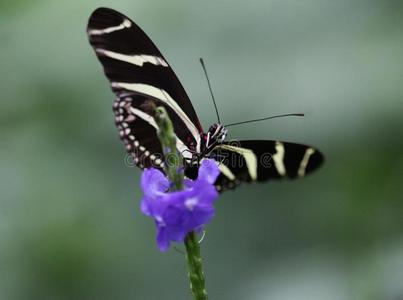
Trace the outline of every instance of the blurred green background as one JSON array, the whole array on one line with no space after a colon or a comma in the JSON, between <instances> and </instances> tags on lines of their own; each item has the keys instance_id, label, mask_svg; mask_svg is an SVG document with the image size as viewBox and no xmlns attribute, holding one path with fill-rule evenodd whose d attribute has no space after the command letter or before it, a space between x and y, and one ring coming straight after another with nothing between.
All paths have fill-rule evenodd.
<instances>
[{"instance_id":1,"label":"blurred green background","mask_svg":"<svg viewBox=\"0 0 403 300\"><path fill-rule=\"evenodd\" d=\"M376 299L403 300L403 138L403 1L365 0L269 0L233 1L137 0L97 1L1 0L0 5L0 65L1 69L0 150L0 300L37 299L190 299L184 257L174 250L160 254L155 243L155 229L151 220L140 214L139 170L125 166L125 152L115 129L111 107L114 99L100 65L88 43L85 31L88 17L96 7L105 6L121 11L137 22L155 42L174 68L191 98L205 128L215 121L215 114L198 58L205 57L223 121L228 123L282 113L305 112L306 118L286 118L230 128L230 138L251 139L279 139L315 145L325 153L327 161L323 168L304 180L245 186L222 195L216 205L216 217L208 227L202 247L210 299L286 300L291 299Z\"/></svg>"}]
</instances>

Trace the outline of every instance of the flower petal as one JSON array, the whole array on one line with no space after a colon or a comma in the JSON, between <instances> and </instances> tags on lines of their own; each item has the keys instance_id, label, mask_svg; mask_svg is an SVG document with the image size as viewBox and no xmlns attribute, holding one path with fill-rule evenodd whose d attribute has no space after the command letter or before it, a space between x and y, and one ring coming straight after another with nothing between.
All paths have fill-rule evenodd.
<instances>
[{"instance_id":1,"label":"flower petal","mask_svg":"<svg viewBox=\"0 0 403 300\"><path fill-rule=\"evenodd\" d=\"M143 197L141 201L141 204L140 209L142 213L148 216L151 216L151 212L149 206L149 201L150 201L147 197Z\"/></svg>"},{"instance_id":2,"label":"flower petal","mask_svg":"<svg viewBox=\"0 0 403 300\"><path fill-rule=\"evenodd\" d=\"M158 227L157 230L157 243L160 250L160 251L164 251L168 250L170 243L169 237L167 234L166 228L164 227Z\"/></svg>"},{"instance_id":3,"label":"flower petal","mask_svg":"<svg viewBox=\"0 0 403 300\"><path fill-rule=\"evenodd\" d=\"M157 242L158 246L161 251L165 251L169 248L170 242L170 241L183 242L187 233L187 232L183 230L183 225L182 227L180 223L179 225L174 225L168 226L170 225L162 226L157 226Z\"/></svg>"},{"instance_id":4,"label":"flower petal","mask_svg":"<svg viewBox=\"0 0 403 300\"><path fill-rule=\"evenodd\" d=\"M186 228L188 228L188 232L195 230L196 230L209 223L212 219L214 217L215 211L213 207L210 208L206 210L198 209L193 210L190 214L189 212L189 217L183 225Z\"/></svg>"},{"instance_id":5,"label":"flower petal","mask_svg":"<svg viewBox=\"0 0 403 300\"><path fill-rule=\"evenodd\" d=\"M198 177L197 180L201 179L206 181L211 184L214 184L216 180L220 173L220 171L218 167L218 162L213 159L203 159L200 166L198 173Z\"/></svg>"},{"instance_id":6,"label":"flower petal","mask_svg":"<svg viewBox=\"0 0 403 300\"><path fill-rule=\"evenodd\" d=\"M162 172L158 169L154 168L149 168L151 169L145 169L143 172L141 179L141 186L143 191L146 196L151 197L155 197L167 191L169 187L169 182L168 180Z\"/></svg>"},{"instance_id":7,"label":"flower petal","mask_svg":"<svg viewBox=\"0 0 403 300\"><path fill-rule=\"evenodd\" d=\"M199 180L199 179L194 182L193 187L191 191L191 196L198 195L196 196L200 197L200 201L199 206L208 205L212 205L212 204L217 198L219 194L218 193L214 185L204 180Z\"/></svg>"},{"instance_id":8,"label":"flower petal","mask_svg":"<svg viewBox=\"0 0 403 300\"><path fill-rule=\"evenodd\" d=\"M170 205L166 207L166 208L163 213L162 218L165 223L169 226L174 226L182 223L183 218L183 214L184 212L182 208L181 210L180 203L176 201L180 201L184 198L182 194L176 193L178 194L176 198L176 200L174 197L170 197Z\"/></svg>"},{"instance_id":9,"label":"flower petal","mask_svg":"<svg viewBox=\"0 0 403 300\"><path fill-rule=\"evenodd\" d=\"M193 181L189 179L185 178L183 182L184 184L185 189L191 189L193 187L194 181Z\"/></svg>"}]
</instances>

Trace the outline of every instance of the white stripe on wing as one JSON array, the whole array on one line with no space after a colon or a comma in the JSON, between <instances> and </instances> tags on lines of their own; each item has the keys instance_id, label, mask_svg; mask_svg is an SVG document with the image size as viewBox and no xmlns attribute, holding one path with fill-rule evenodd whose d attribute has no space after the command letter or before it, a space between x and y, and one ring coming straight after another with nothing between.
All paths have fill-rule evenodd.
<instances>
[{"instance_id":1,"label":"white stripe on wing","mask_svg":"<svg viewBox=\"0 0 403 300\"><path fill-rule=\"evenodd\" d=\"M284 164L284 159L285 149L283 143L277 141L275 146L276 152L276 153L272 155L273 160L277 171L280 175L281 176L285 176L286 174L286 170Z\"/></svg>"},{"instance_id":2,"label":"white stripe on wing","mask_svg":"<svg viewBox=\"0 0 403 300\"><path fill-rule=\"evenodd\" d=\"M120 25L108 27L109 28L99 29L89 29L88 32L89 35L100 35L109 33L127 28L131 27L132 24L131 24L130 20L126 19L124 19L124 20Z\"/></svg>"},{"instance_id":3,"label":"white stripe on wing","mask_svg":"<svg viewBox=\"0 0 403 300\"><path fill-rule=\"evenodd\" d=\"M315 153L315 150L312 148L307 148L305 152L304 156L300 164L298 171L298 175L299 177L303 177L305 174L307 165L308 165L311 155Z\"/></svg>"},{"instance_id":4,"label":"white stripe on wing","mask_svg":"<svg viewBox=\"0 0 403 300\"><path fill-rule=\"evenodd\" d=\"M163 59L161 57L150 55L140 54L142 55L131 55L123 54L99 48L99 49L94 50L101 55L114 59L125 62L142 67L144 63L150 63L154 65L159 66L167 67L169 66L167 62Z\"/></svg>"}]
</instances>

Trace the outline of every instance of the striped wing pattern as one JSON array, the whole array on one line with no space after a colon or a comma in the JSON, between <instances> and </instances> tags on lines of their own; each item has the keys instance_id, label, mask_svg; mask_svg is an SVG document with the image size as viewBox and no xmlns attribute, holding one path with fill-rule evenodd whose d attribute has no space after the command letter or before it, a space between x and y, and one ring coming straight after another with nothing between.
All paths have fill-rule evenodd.
<instances>
[{"instance_id":1,"label":"striped wing pattern","mask_svg":"<svg viewBox=\"0 0 403 300\"><path fill-rule=\"evenodd\" d=\"M228 189L234 188L243 182L253 182L251 181L263 182L274 179L281 179L285 178L292 179L303 177L319 167L323 161L323 157L321 153L312 147L300 144L276 141L264 140L247 140L221 144L217 146L208 156L220 162L219 166L221 173L216 182L217 189L221 191Z\"/></svg>"},{"instance_id":2,"label":"striped wing pattern","mask_svg":"<svg viewBox=\"0 0 403 300\"><path fill-rule=\"evenodd\" d=\"M126 145L127 150L133 155L136 163L141 168L153 165L159 165L161 154L161 148L158 142L154 120L144 107L151 102L158 106L164 106L173 122L175 131L178 138L178 150L186 154L190 150L195 151L200 150L200 136L202 128L192 105L184 89L172 69L157 48L144 32L132 21L124 15L109 8L99 8L94 11L89 20L87 31L90 43L103 66L105 73L111 84L111 88L117 97L114 104L115 121L122 139Z\"/></svg>"}]
</instances>

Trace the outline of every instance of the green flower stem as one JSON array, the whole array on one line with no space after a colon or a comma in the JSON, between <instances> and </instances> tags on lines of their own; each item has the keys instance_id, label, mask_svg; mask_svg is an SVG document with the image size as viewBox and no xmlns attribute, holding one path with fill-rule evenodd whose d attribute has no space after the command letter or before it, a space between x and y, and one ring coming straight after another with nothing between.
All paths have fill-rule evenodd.
<instances>
[{"instance_id":1,"label":"green flower stem","mask_svg":"<svg viewBox=\"0 0 403 300\"><path fill-rule=\"evenodd\" d=\"M155 110L155 119L158 125L159 129L157 133L164 152L165 160L165 171L169 179L174 185L172 190L179 190L183 189L183 181L184 177L183 170L183 160L181 154L177 151L176 144L176 135L175 135L172 123L166 111L163 107L157 107ZM205 287L205 281L204 274L202 270L202 259L200 253L200 247L195 232L189 232L185 238L186 256L189 272L190 287L195 300L206 300L208 299Z\"/></svg>"},{"instance_id":2,"label":"green flower stem","mask_svg":"<svg viewBox=\"0 0 403 300\"><path fill-rule=\"evenodd\" d=\"M158 137L162 146L165 158L165 171L170 181L174 183L173 190L181 190L183 187L183 181L184 175L182 171L183 169L183 161L181 155L177 150L176 145L176 135L175 135L172 123L166 111L163 107L157 107L155 110L155 119L158 125L159 129L157 132Z\"/></svg>"},{"instance_id":3,"label":"green flower stem","mask_svg":"<svg viewBox=\"0 0 403 300\"><path fill-rule=\"evenodd\" d=\"M194 299L199 300L208 300L207 293L205 286L205 282L204 273L202 269L202 259L200 253L200 247L195 232L190 232L185 239L185 244L187 255L186 255L189 271L189 278L191 283L190 286Z\"/></svg>"}]
</instances>

